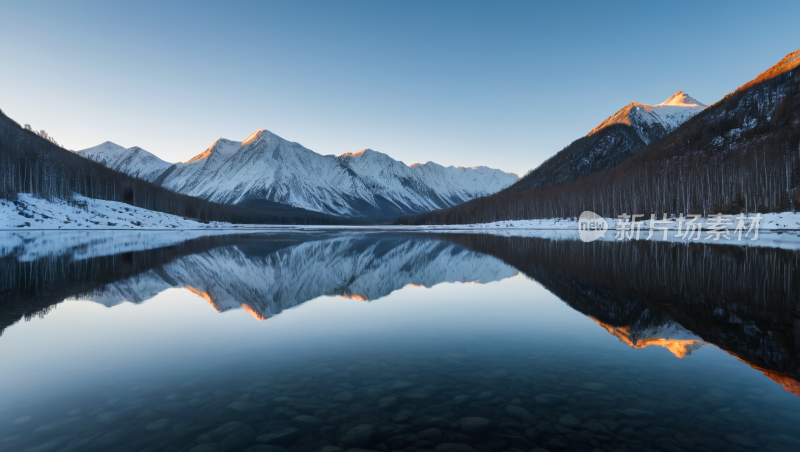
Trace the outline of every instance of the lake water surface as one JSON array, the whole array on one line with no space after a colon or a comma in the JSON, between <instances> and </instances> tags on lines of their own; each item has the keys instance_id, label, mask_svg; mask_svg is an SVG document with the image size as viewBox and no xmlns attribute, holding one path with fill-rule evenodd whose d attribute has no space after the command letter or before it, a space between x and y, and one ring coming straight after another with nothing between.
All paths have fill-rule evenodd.
<instances>
[{"instance_id":1,"label":"lake water surface","mask_svg":"<svg viewBox=\"0 0 800 452\"><path fill-rule=\"evenodd\" d=\"M0 451L163 451L334 452L347 449L458 452L800 450L800 251L718 245L644 242L613 243L464 234L430 234L317 231L203 237L167 236L162 233L55 233L31 236L0 233Z\"/></svg>"}]
</instances>

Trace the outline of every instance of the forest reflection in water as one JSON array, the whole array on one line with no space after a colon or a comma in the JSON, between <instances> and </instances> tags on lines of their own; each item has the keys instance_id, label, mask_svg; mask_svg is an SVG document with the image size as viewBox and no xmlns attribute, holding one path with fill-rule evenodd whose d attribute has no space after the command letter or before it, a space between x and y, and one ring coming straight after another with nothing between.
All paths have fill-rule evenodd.
<instances>
[{"instance_id":1,"label":"forest reflection in water","mask_svg":"<svg viewBox=\"0 0 800 452\"><path fill-rule=\"evenodd\" d=\"M88 300L110 307L146 301L169 289L185 289L203 298L219 312L241 309L262 322L324 295L372 302L410 286L432 287L442 283L485 283L505 281L521 272L590 320L595 329L612 334L629 348L663 347L688 363L704 347L715 346L748 365L735 372L763 373L762 381L800 397L800 314L797 252L777 249L649 242L592 242L468 234L428 235L424 234L323 233L201 237L159 248L74 258L75 252L60 252L25 260L19 247L0 258L0 333L22 319L46 315L63 300ZM329 447L460 450L454 443L485 451L541 447L554 451L654 447L664 450L717 450L756 447L779 451L800 443L791 428L800 418L797 403L779 402L759 387L736 387L723 370L694 360L705 372L705 381L689 381L681 369L665 370L662 362L605 356L591 366L570 361L590 349L578 335L555 355L541 336L542 345L514 342L517 332L510 326L507 341L499 343L475 337L472 342L450 343L434 361L429 354L445 345L418 339L413 358L371 354L371 360L308 361L299 367L258 369L258 381L243 377L236 382L247 395L215 396L228 381L203 384L174 413L144 396L110 411L131 413L110 424L88 425L105 411L72 415L93 440L78 444L79 436L25 432L21 424L10 429L12 451L59 439L58 448L99 449L101 435L121 429L113 443L157 450L189 450L208 443L225 450L241 450L221 443L236 431L209 434L234 421L248 426L240 449L259 444L276 445L303 452ZM144 444L130 432L163 420L169 437L157 428ZM347 436L361 424L374 428L361 443ZM296 419L304 414L322 423L307 425ZM533 349L536 363L517 363ZM487 420L486 428L466 425L478 418ZM291 431L286 439L274 432Z\"/></svg>"}]
</instances>

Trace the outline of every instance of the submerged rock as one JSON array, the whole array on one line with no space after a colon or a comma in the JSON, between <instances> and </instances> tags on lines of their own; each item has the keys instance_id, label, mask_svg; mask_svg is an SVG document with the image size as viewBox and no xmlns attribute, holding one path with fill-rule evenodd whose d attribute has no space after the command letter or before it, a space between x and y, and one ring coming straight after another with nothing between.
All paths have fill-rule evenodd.
<instances>
[{"instance_id":1,"label":"submerged rock","mask_svg":"<svg viewBox=\"0 0 800 452\"><path fill-rule=\"evenodd\" d=\"M290 424L296 427L301 428L313 428L322 426L324 423L323 421L313 416L307 415L300 415L291 419Z\"/></svg>"},{"instance_id":2,"label":"submerged rock","mask_svg":"<svg viewBox=\"0 0 800 452\"><path fill-rule=\"evenodd\" d=\"M478 452L476 449L466 444L460 443L441 443L434 449L438 452Z\"/></svg>"},{"instance_id":3,"label":"submerged rock","mask_svg":"<svg viewBox=\"0 0 800 452\"><path fill-rule=\"evenodd\" d=\"M366 444L375 433L376 430L374 426L370 424L360 424L348 431L342 438L342 442L349 445L357 446Z\"/></svg>"},{"instance_id":4,"label":"submerged rock","mask_svg":"<svg viewBox=\"0 0 800 452\"><path fill-rule=\"evenodd\" d=\"M465 417L460 419L459 423L463 432L469 434L476 434L481 433L487 430L491 427L492 422L490 419L482 417Z\"/></svg>"},{"instance_id":5,"label":"submerged rock","mask_svg":"<svg viewBox=\"0 0 800 452\"><path fill-rule=\"evenodd\" d=\"M245 448L254 442L255 438L255 433L250 427L246 427L228 435L221 441L220 445L223 451L239 451Z\"/></svg>"},{"instance_id":6,"label":"submerged rock","mask_svg":"<svg viewBox=\"0 0 800 452\"><path fill-rule=\"evenodd\" d=\"M197 437L197 441L201 443L208 443L221 441L222 439L235 432L244 429L251 429L248 425L237 421L232 421Z\"/></svg>"},{"instance_id":7,"label":"submerged rock","mask_svg":"<svg viewBox=\"0 0 800 452\"><path fill-rule=\"evenodd\" d=\"M257 446L252 446L244 450L244 452L292 452L282 447L271 445L255 445ZM325 451L325 449L324 447L320 452ZM340 448L336 448L340 451L343 450ZM332 451L326 451L327 452L334 452Z\"/></svg>"},{"instance_id":8,"label":"submerged rock","mask_svg":"<svg viewBox=\"0 0 800 452\"><path fill-rule=\"evenodd\" d=\"M151 422L145 426L145 429L149 431L153 431L165 428L169 425L169 420L168 418L164 418L156 421Z\"/></svg>"},{"instance_id":9,"label":"submerged rock","mask_svg":"<svg viewBox=\"0 0 800 452\"><path fill-rule=\"evenodd\" d=\"M506 408L506 412L512 417L521 420L527 420L533 417L531 413L526 409L516 405L508 405Z\"/></svg>"},{"instance_id":10,"label":"submerged rock","mask_svg":"<svg viewBox=\"0 0 800 452\"><path fill-rule=\"evenodd\" d=\"M188 452L221 452L221 448L220 448L219 444L211 443L207 443L205 444L201 444L190 449Z\"/></svg>"},{"instance_id":11,"label":"submerged rock","mask_svg":"<svg viewBox=\"0 0 800 452\"><path fill-rule=\"evenodd\" d=\"M533 399L538 403L546 405L553 405L551 406L562 405L568 402L564 397L562 397L550 394L539 394Z\"/></svg>"},{"instance_id":12,"label":"submerged rock","mask_svg":"<svg viewBox=\"0 0 800 452\"><path fill-rule=\"evenodd\" d=\"M283 427L258 435L255 441L269 445L276 445L281 446L288 445L300 438L300 429L293 427Z\"/></svg>"},{"instance_id":13,"label":"submerged rock","mask_svg":"<svg viewBox=\"0 0 800 452\"><path fill-rule=\"evenodd\" d=\"M608 386L606 384L595 382L586 382L581 385L581 387L588 390L597 391L603 391L608 389Z\"/></svg>"},{"instance_id":14,"label":"submerged rock","mask_svg":"<svg viewBox=\"0 0 800 452\"><path fill-rule=\"evenodd\" d=\"M582 422L578 418L571 414L567 414L559 418L559 423L564 426L572 428L580 426Z\"/></svg>"}]
</instances>

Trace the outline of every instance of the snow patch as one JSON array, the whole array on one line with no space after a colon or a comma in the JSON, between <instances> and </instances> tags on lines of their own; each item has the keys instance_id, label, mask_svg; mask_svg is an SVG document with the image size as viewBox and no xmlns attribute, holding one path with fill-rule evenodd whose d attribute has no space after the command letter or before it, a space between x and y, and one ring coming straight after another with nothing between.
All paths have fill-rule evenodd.
<instances>
[{"instance_id":1,"label":"snow patch","mask_svg":"<svg viewBox=\"0 0 800 452\"><path fill-rule=\"evenodd\" d=\"M27 194L20 193L16 202L0 199L0 229L13 229L17 228L32 229L180 229L185 228L200 229L229 228L235 226L229 223L218 222L204 223L178 216L136 207L120 202L93 199L76 195L72 203L57 199L50 201Z\"/></svg>"}]
</instances>

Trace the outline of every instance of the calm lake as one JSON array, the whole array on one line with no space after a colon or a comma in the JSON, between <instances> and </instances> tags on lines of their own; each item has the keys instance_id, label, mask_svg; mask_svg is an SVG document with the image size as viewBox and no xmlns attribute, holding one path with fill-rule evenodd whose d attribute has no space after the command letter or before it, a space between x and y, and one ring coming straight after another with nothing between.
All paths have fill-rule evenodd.
<instances>
[{"instance_id":1,"label":"calm lake","mask_svg":"<svg viewBox=\"0 0 800 452\"><path fill-rule=\"evenodd\" d=\"M591 451L800 451L800 251L695 243L577 241L467 234L433 234L319 231L207 236L153 232L0 233L0 451L162 451L335 452L341 450L472 452Z\"/></svg>"}]
</instances>

